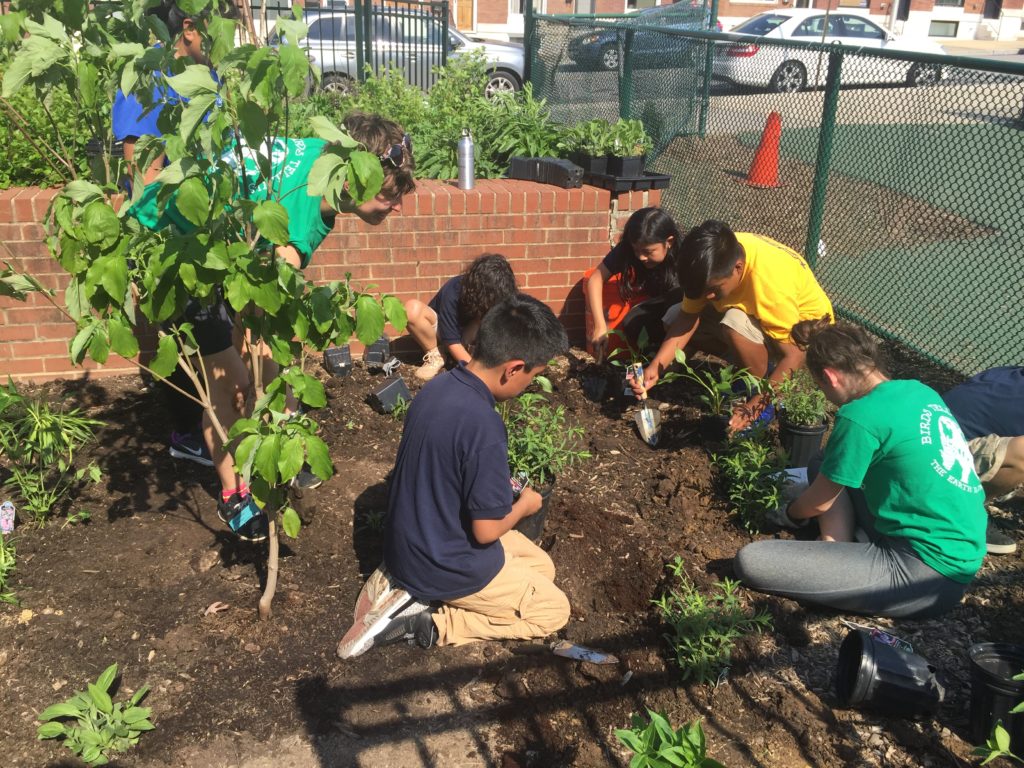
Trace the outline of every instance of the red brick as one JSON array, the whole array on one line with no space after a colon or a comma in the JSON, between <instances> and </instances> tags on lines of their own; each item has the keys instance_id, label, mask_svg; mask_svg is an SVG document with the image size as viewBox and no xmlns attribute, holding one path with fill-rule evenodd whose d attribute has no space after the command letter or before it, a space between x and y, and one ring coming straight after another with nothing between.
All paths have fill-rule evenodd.
<instances>
[{"instance_id":1,"label":"red brick","mask_svg":"<svg viewBox=\"0 0 1024 768\"><path fill-rule=\"evenodd\" d=\"M460 240L460 234L453 231L442 232L434 231L432 232L417 232L415 235L415 249L434 247L445 247L459 244Z\"/></svg>"},{"instance_id":2,"label":"red brick","mask_svg":"<svg viewBox=\"0 0 1024 768\"><path fill-rule=\"evenodd\" d=\"M36 327L31 324L13 325L6 323L0 326L0 341L27 341L37 339ZM4 345L6 348L10 345Z\"/></svg>"},{"instance_id":3,"label":"red brick","mask_svg":"<svg viewBox=\"0 0 1024 768\"><path fill-rule=\"evenodd\" d=\"M447 188L443 187L439 187L433 190L433 212L435 216L443 216L447 217L450 213L450 200L451 194Z\"/></svg>"},{"instance_id":4,"label":"red brick","mask_svg":"<svg viewBox=\"0 0 1024 768\"><path fill-rule=\"evenodd\" d=\"M545 230L530 228L519 228L504 231L505 243L539 243L545 241Z\"/></svg>"},{"instance_id":5,"label":"red brick","mask_svg":"<svg viewBox=\"0 0 1024 768\"><path fill-rule=\"evenodd\" d=\"M475 190L468 190L464 193L465 205L465 214L479 214L481 209L481 196L479 190L473 189Z\"/></svg>"},{"instance_id":6,"label":"red brick","mask_svg":"<svg viewBox=\"0 0 1024 768\"><path fill-rule=\"evenodd\" d=\"M418 263L412 262L410 263L391 264L384 266L376 266L371 268L370 275L372 279L382 279L386 277L394 279L401 278L412 278L420 276Z\"/></svg>"},{"instance_id":7,"label":"red brick","mask_svg":"<svg viewBox=\"0 0 1024 768\"><path fill-rule=\"evenodd\" d=\"M462 245L481 245L493 248L498 249L502 246L504 239L502 232L491 230L471 230L458 233L459 241Z\"/></svg>"},{"instance_id":8,"label":"red brick","mask_svg":"<svg viewBox=\"0 0 1024 768\"><path fill-rule=\"evenodd\" d=\"M473 190L455 190L450 192L449 203L451 216L456 216L464 214L467 208L467 195L473 194Z\"/></svg>"},{"instance_id":9,"label":"red brick","mask_svg":"<svg viewBox=\"0 0 1024 768\"><path fill-rule=\"evenodd\" d=\"M20 359L42 358L67 356L69 348L70 334L67 339L62 341L56 340L45 340L17 341L12 343L14 357Z\"/></svg>"},{"instance_id":10,"label":"red brick","mask_svg":"<svg viewBox=\"0 0 1024 768\"><path fill-rule=\"evenodd\" d=\"M568 287L577 276L562 272L540 272L538 273L529 273L525 275L525 285L530 288L541 287Z\"/></svg>"},{"instance_id":11,"label":"red brick","mask_svg":"<svg viewBox=\"0 0 1024 768\"><path fill-rule=\"evenodd\" d=\"M12 241L7 243L7 250L17 259L28 259L36 257L48 257L49 253L45 244L41 242Z\"/></svg>"},{"instance_id":12,"label":"red brick","mask_svg":"<svg viewBox=\"0 0 1024 768\"><path fill-rule=\"evenodd\" d=\"M48 305L44 306L30 306L22 305L6 309L7 322L13 324L28 324L35 325L39 323L57 323L65 319L65 315L59 310ZM64 300L58 298L58 304Z\"/></svg>"},{"instance_id":13,"label":"red brick","mask_svg":"<svg viewBox=\"0 0 1024 768\"><path fill-rule=\"evenodd\" d=\"M44 362L42 358L15 358L13 356L3 363L3 371L5 375L9 374L14 376L25 375L38 374L45 371Z\"/></svg>"},{"instance_id":14,"label":"red brick","mask_svg":"<svg viewBox=\"0 0 1024 768\"><path fill-rule=\"evenodd\" d=\"M395 279L395 293L400 296L407 297L426 297L427 301L439 290L442 281L440 277L428 277Z\"/></svg>"}]
</instances>

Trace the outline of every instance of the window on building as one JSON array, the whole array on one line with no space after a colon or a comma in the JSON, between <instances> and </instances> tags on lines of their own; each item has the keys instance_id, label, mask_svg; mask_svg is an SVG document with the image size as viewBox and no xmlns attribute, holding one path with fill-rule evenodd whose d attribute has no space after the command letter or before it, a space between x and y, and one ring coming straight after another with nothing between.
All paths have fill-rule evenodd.
<instances>
[{"instance_id":1,"label":"window on building","mask_svg":"<svg viewBox=\"0 0 1024 768\"><path fill-rule=\"evenodd\" d=\"M964 7L964 0L934 0L934 6L957 7Z\"/></svg>"},{"instance_id":2,"label":"window on building","mask_svg":"<svg viewBox=\"0 0 1024 768\"><path fill-rule=\"evenodd\" d=\"M944 37L955 38L957 35L959 23L954 21L944 21L934 20L930 22L929 33L929 37Z\"/></svg>"}]
</instances>

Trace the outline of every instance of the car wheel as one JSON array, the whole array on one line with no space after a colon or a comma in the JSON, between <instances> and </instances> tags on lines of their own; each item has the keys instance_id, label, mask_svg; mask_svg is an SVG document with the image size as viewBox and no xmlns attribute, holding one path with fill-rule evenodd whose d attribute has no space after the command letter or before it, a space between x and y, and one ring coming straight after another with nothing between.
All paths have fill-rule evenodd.
<instances>
[{"instance_id":1,"label":"car wheel","mask_svg":"<svg viewBox=\"0 0 1024 768\"><path fill-rule=\"evenodd\" d=\"M498 93L513 93L518 91L521 87L520 81L514 74L503 71L495 71L490 74L488 82L485 89L485 95L489 98Z\"/></svg>"},{"instance_id":2,"label":"car wheel","mask_svg":"<svg viewBox=\"0 0 1024 768\"><path fill-rule=\"evenodd\" d=\"M941 69L938 65L924 64L915 64L908 70L907 81L908 85L915 87L933 85L937 84L941 78Z\"/></svg>"},{"instance_id":3,"label":"car wheel","mask_svg":"<svg viewBox=\"0 0 1024 768\"><path fill-rule=\"evenodd\" d=\"M619 69L619 51L617 46L607 46L600 52L600 61L603 69L613 71Z\"/></svg>"},{"instance_id":4,"label":"car wheel","mask_svg":"<svg viewBox=\"0 0 1024 768\"><path fill-rule=\"evenodd\" d=\"M778 93L790 93L799 91L805 88L807 84L807 77L805 67L798 61L785 61L776 71L770 81L769 86L772 91Z\"/></svg>"},{"instance_id":5,"label":"car wheel","mask_svg":"<svg viewBox=\"0 0 1024 768\"><path fill-rule=\"evenodd\" d=\"M340 96L349 96L354 94L356 85L354 81L349 77L339 73L325 73L322 78L321 87L324 92L331 93Z\"/></svg>"}]
</instances>

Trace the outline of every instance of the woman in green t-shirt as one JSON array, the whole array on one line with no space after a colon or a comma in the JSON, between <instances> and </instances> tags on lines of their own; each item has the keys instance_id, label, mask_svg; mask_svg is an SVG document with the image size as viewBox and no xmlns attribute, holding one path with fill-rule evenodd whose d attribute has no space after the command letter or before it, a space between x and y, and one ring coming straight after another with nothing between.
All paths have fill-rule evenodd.
<instances>
[{"instance_id":1,"label":"woman in green t-shirt","mask_svg":"<svg viewBox=\"0 0 1024 768\"><path fill-rule=\"evenodd\" d=\"M939 394L919 381L888 379L876 344L864 330L848 324L829 325L826 321L804 321L793 327L793 340L806 350L807 367L830 401L840 406L820 470L808 488L785 511L794 524L817 517L821 534L820 541L759 541L742 548L735 560L737 577L752 588L850 612L895 617L926 617L943 613L956 605L981 564L985 549L984 494L963 434Z\"/></svg>"}]
</instances>

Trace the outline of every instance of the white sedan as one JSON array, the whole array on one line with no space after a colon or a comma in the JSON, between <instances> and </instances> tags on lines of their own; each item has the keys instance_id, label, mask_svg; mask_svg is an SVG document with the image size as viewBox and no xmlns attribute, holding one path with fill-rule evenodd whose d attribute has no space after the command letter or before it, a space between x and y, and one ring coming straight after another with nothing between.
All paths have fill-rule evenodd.
<instances>
[{"instance_id":1,"label":"white sedan","mask_svg":"<svg viewBox=\"0 0 1024 768\"><path fill-rule=\"evenodd\" d=\"M827 52L787 48L784 41L795 41L831 44L836 43L864 49L864 55L848 55L844 58L841 79L842 84L904 82L911 85L933 85L942 77L941 66L929 63L908 63L871 56L871 50L897 50L940 54L944 53L939 45L925 38L897 38L894 34L863 16L839 11L830 13L817 9L782 9L762 13L741 23L731 32L780 42L779 45L741 42L717 45L713 71L714 76L737 84L767 88L776 92L795 92L809 86L824 86L829 65Z\"/></svg>"}]
</instances>

